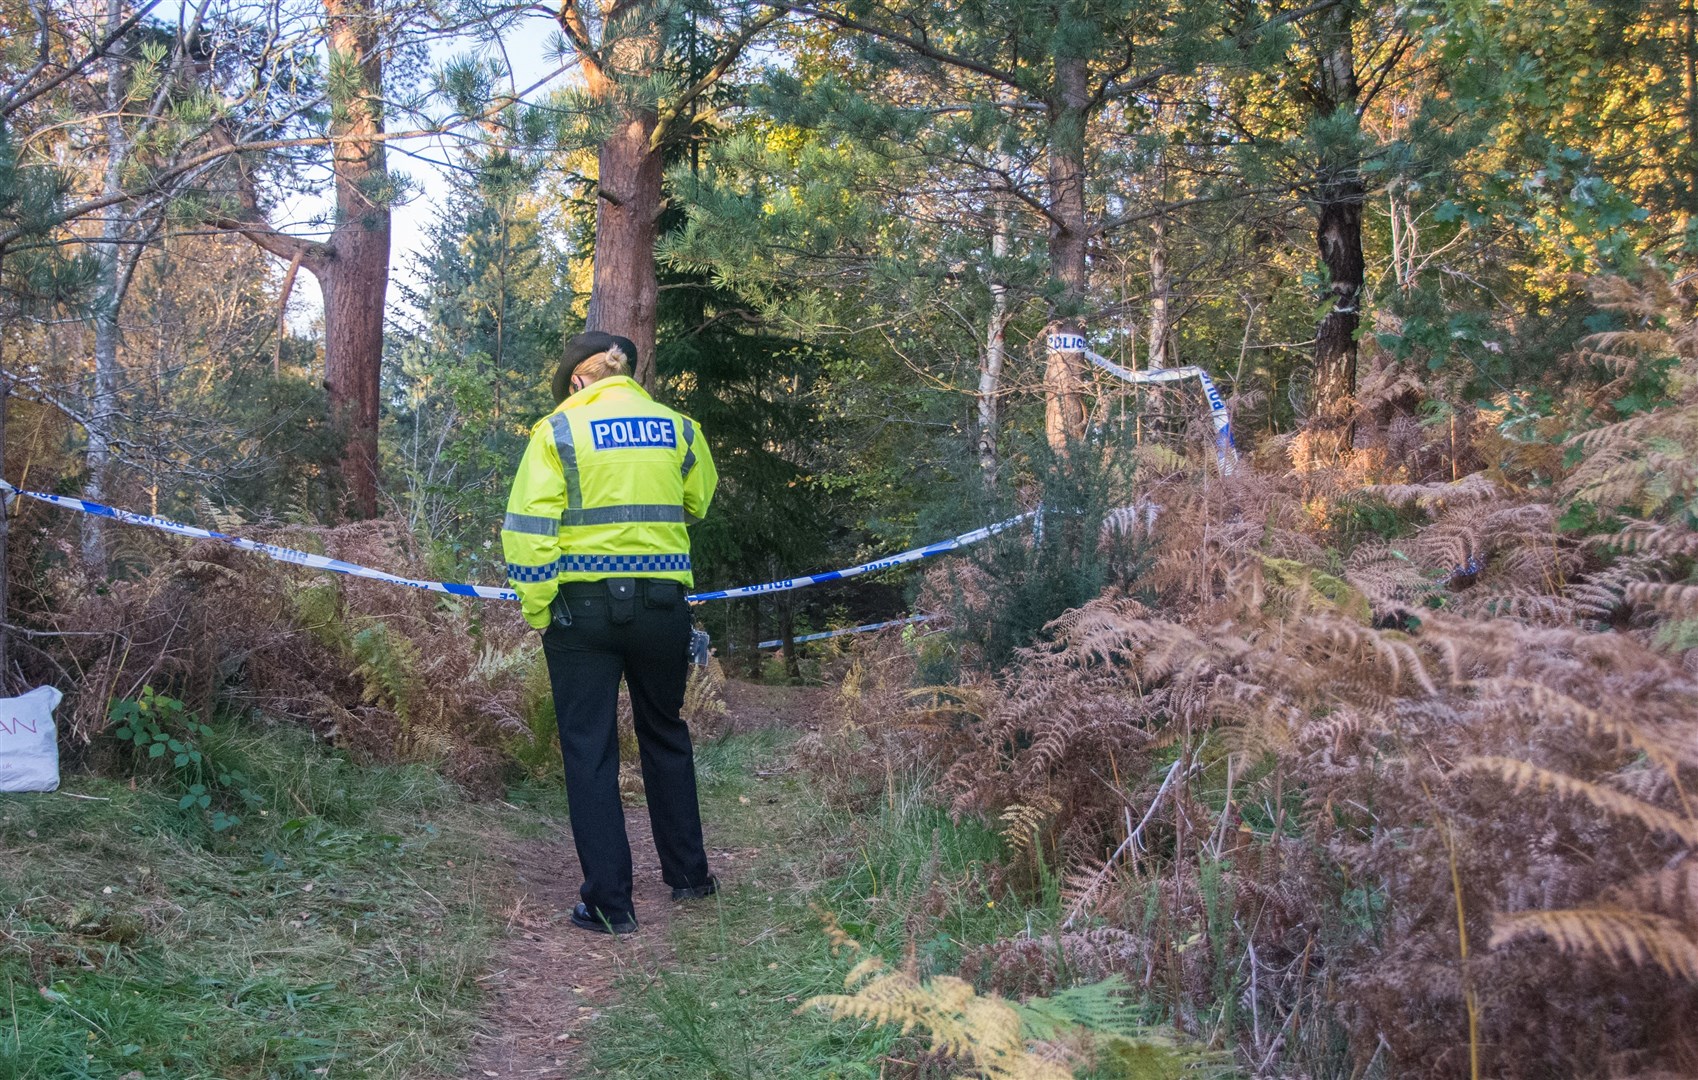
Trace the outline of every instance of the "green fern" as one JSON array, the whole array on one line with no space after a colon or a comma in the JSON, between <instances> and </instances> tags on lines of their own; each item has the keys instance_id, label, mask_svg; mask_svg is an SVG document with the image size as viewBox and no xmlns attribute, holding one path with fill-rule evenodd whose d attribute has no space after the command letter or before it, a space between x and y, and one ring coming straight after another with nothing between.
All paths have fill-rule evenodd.
<instances>
[{"instance_id":1,"label":"green fern","mask_svg":"<svg viewBox=\"0 0 1698 1080\"><path fill-rule=\"evenodd\" d=\"M404 728L416 722L415 692L421 681L416 674L416 650L406 639L390 632L383 623L375 623L353 634L350 640L351 653L359 662L358 673L366 685L366 696L369 701L391 705Z\"/></svg>"},{"instance_id":2,"label":"green fern","mask_svg":"<svg viewBox=\"0 0 1698 1080\"><path fill-rule=\"evenodd\" d=\"M1095 1034L1131 1037L1139 1035L1144 1030L1138 1018L1136 1005L1128 995L1131 988L1120 975L1114 975L1102 981L1059 990L1047 997L1034 997L1017 1006L1027 1038L1035 1040L1053 1040L1070 1028L1082 1028Z\"/></svg>"},{"instance_id":3,"label":"green fern","mask_svg":"<svg viewBox=\"0 0 1698 1080\"><path fill-rule=\"evenodd\" d=\"M1116 1036L1100 1042L1096 1049L1096 1068L1092 1075L1100 1080L1199 1080L1204 1077L1224 1077L1232 1075L1229 1054L1204 1052L1182 1046L1170 1037L1146 1031L1135 1040Z\"/></svg>"},{"instance_id":4,"label":"green fern","mask_svg":"<svg viewBox=\"0 0 1698 1080\"><path fill-rule=\"evenodd\" d=\"M348 643L339 589L335 583L329 581L305 585L289 591L288 596L296 623L319 643L340 652L348 652Z\"/></svg>"}]
</instances>

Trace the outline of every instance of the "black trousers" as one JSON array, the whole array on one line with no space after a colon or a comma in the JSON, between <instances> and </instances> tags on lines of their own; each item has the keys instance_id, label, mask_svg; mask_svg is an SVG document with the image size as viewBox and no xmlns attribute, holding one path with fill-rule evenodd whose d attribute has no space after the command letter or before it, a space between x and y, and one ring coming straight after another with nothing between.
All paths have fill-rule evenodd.
<instances>
[{"instance_id":1,"label":"black trousers","mask_svg":"<svg viewBox=\"0 0 1698 1080\"><path fill-rule=\"evenodd\" d=\"M593 916L619 922L632 914L632 860L618 787L617 691L623 675L631 697L649 817L665 883L676 888L704 885L709 875L702 834L690 735L680 716L688 673L689 609L674 582L649 590L649 581L640 579L638 592L628 609L629 621L619 624L602 583L573 583L561 588L573 620L569 628L551 624L543 638L563 755L571 825L584 880L579 894Z\"/></svg>"}]
</instances>

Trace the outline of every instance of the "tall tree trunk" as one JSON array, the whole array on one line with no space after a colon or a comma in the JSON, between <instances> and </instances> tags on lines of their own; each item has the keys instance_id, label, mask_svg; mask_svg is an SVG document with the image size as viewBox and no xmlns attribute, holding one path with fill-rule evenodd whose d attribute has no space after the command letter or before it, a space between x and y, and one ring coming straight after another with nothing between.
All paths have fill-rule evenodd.
<instances>
[{"instance_id":1,"label":"tall tree trunk","mask_svg":"<svg viewBox=\"0 0 1698 1080\"><path fill-rule=\"evenodd\" d=\"M99 243L96 247L96 284L93 318L94 340L94 385L86 405L86 464L88 475L83 496L92 501L105 501L117 402L119 318L122 301L122 242L127 231L126 208L119 202L103 213ZM123 170L130 152L124 122L127 83L126 60L122 47L116 44L104 60L106 78L103 126L107 144L101 195L111 198L122 193ZM94 515L81 515L81 555L90 573L101 579L107 574L104 522ZM107 30L110 34L120 28L124 18L121 0L107 0Z\"/></svg>"},{"instance_id":2,"label":"tall tree trunk","mask_svg":"<svg viewBox=\"0 0 1698 1080\"><path fill-rule=\"evenodd\" d=\"M651 0L561 0L557 19L578 57L590 97L606 106L612 114L612 131L598 153L596 236L587 328L627 336L639 349L634 375L648 389L654 386L658 284L654 256L658 219L662 206L664 152L687 130L699 97L720 80L754 37L781 16L785 9L775 6L750 19L739 30L717 44L713 55L693 57L703 65L686 73L687 82L665 101L646 100L644 83L660 72L665 59L661 25L669 15ZM599 41L592 27L600 25Z\"/></svg>"},{"instance_id":3,"label":"tall tree trunk","mask_svg":"<svg viewBox=\"0 0 1698 1080\"><path fill-rule=\"evenodd\" d=\"M1317 223L1316 238L1321 260L1328 271L1331 305L1321 319L1316 331L1314 392L1317 412L1334 408L1348 401L1355 393L1358 352L1356 334L1359 323L1359 303L1364 281L1364 261L1361 236L1364 190L1359 163L1353 153L1320 162L1314 196ZM1355 5L1347 0L1320 14L1314 101L1317 114L1324 117L1346 111L1355 115L1359 93L1353 46Z\"/></svg>"},{"instance_id":4,"label":"tall tree trunk","mask_svg":"<svg viewBox=\"0 0 1698 1080\"><path fill-rule=\"evenodd\" d=\"M987 488L993 488L997 478L1000 381L1006 355L1006 331L1009 320L1008 288L1002 280L1001 261L1007 258L1009 239L1009 221L1006 213L998 211L991 247L993 263L990 276L991 307L978 383L977 408L977 453L983 479Z\"/></svg>"},{"instance_id":5,"label":"tall tree trunk","mask_svg":"<svg viewBox=\"0 0 1698 1080\"><path fill-rule=\"evenodd\" d=\"M385 150L383 145L381 18L372 0L323 0L329 24L329 45L332 72L342 69L357 84L345 100L333 102L331 125L337 220L329 241L331 257L306 263L321 283L325 314L325 384L331 409L348 434L342 468L356 511L364 517L377 512L379 395L391 228Z\"/></svg>"},{"instance_id":6,"label":"tall tree trunk","mask_svg":"<svg viewBox=\"0 0 1698 1080\"><path fill-rule=\"evenodd\" d=\"M749 635L749 644L746 659L745 670L748 678L759 681L763 672L763 658L759 647L761 639L761 598L758 596L748 597L746 610L748 616L747 627Z\"/></svg>"},{"instance_id":7,"label":"tall tree trunk","mask_svg":"<svg viewBox=\"0 0 1698 1080\"><path fill-rule=\"evenodd\" d=\"M1158 216L1152 221L1152 241L1149 257L1151 280L1150 324L1148 331L1148 369L1156 370L1171 366L1170 347L1173 331L1171 320L1171 303L1172 285L1166 240L1165 220Z\"/></svg>"},{"instance_id":8,"label":"tall tree trunk","mask_svg":"<svg viewBox=\"0 0 1698 1080\"><path fill-rule=\"evenodd\" d=\"M1088 70L1085 58L1060 54L1055 57L1055 96L1049 104L1048 165L1049 210L1052 217L1049 234L1050 274L1058 287L1047 332L1052 335L1081 335L1084 329L1079 317L1085 303L1087 280L1086 244L1088 229L1086 214L1085 133L1088 104ZM1085 434L1084 361L1081 352L1050 349L1046 355L1045 388L1046 401L1045 432L1050 447L1058 453Z\"/></svg>"},{"instance_id":9,"label":"tall tree trunk","mask_svg":"<svg viewBox=\"0 0 1698 1080\"><path fill-rule=\"evenodd\" d=\"M1317 209L1319 219L1316 235L1321 257L1329 275L1332 304L1323 316L1317 328L1315 351L1315 398L1318 410L1344 402L1355 394L1358 354L1356 335L1359 324L1359 302L1364 280L1364 262L1361 233L1364 192L1360 180L1352 176L1328 181Z\"/></svg>"},{"instance_id":10,"label":"tall tree trunk","mask_svg":"<svg viewBox=\"0 0 1698 1080\"><path fill-rule=\"evenodd\" d=\"M664 137L657 104L639 98L631 83L654 74L663 56L657 13L617 0L598 0L603 33L599 49L591 42L587 19L574 0L563 0L559 20L578 50L588 91L613 112L613 127L598 153L595 247L586 328L626 336L637 346L634 375L646 389L654 389L658 285L654 254L662 195Z\"/></svg>"},{"instance_id":11,"label":"tall tree trunk","mask_svg":"<svg viewBox=\"0 0 1698 1080\"><path fill-rule=\"evenodd\" d=\"M316 243L275 230L265 221L249 166L237 158L238 217L212 217L215 226L241 233L264 250L290 263L290 285L297 267L305 267L318 281L324 304L325 334L324 384L330 409L346 440L341 468L355 514L369 518L377 513L379 399L391 232L390 194L383 139L381 16L372 0L323 0L328 23L332 97L329 126L337 218L329 238ZM228 132L214 128L213 137L229 141Z\"/></svg>"},{"instance_id":12,"label":"tall tree trunk","mask_svg":"<svg viewBox=\"0 0 1698 1080\"><path fill-rule=\"evenodd\" d=\"M654 110L632 106L622 115L598 155L598 190L592 288L586 327L629 337L637 347L635 378L651 391L654 383L658 281L654 255L662 193L662 153L652 145L658 120Z\"/></svg>"},{"instance_id":13,"label":"tall tree trunk","mask_svg":"<svg viewBox=\"0 0 1698 1080\"><path fill-rule=\"evenodd\" d=\"M795 633L795 591L789 591L782 594L780 612L780 631L781 647L784 657L785 675L790 681L800 683L801 673Z\"/></svg>"},{"instance_id":14,"label":"tall tree trunk","mask_svg":"<svg viewBox=\"0 0 1698 1080\"><path fill-rule=\"evenodd\" d=\"M0 695L9 694L11 687L11 660L9 646L9 531L10 506L5 494L0 494ZM5 457L7 427L6 423L11 385L11 381L5 370L3 351L5 340L5 327L0 324L0 480L5 478ZM3 280L4 247L0 247L0 280Z\"/></svg>"},{"instance_id":15,"label":"tall tree trunk","mask_svg":"<svg viewBox=\"0 0 1698 1080\"><path fill-rule=\"evenodd\" d=\"M1686 133L1687 145L1685 149L1687 180L1686 184L1688 225L1698 220L1698 0L1683 0L1683 47Z\"/></svg>"}]
</instances>

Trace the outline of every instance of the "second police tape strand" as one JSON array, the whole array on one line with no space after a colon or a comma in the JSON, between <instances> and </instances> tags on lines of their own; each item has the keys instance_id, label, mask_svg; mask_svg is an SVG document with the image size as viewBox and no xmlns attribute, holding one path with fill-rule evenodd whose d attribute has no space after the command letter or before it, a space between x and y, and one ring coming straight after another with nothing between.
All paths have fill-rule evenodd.
<instances>
[{"instance_id":1,"label":"second police tape strand","mask_svg":"<svg viewBox=\"0 0 1698 1080\"><path fill-rule=\"evenodd\" d=\"M1136 384L1161 384L1196 378L1204 394L1215 433L1217 459L1222 473L1231 473L1237 462L1237 453L1231 430L1230 412L1211 377L1201 367L1191 366L1171 368L1159 368L1141 372L1126 368L1089 349L1083 334L1050 334L1046 343L1052 351L1082 353L1091 363L1122 380Z\"/></svg>"}]
</instances>

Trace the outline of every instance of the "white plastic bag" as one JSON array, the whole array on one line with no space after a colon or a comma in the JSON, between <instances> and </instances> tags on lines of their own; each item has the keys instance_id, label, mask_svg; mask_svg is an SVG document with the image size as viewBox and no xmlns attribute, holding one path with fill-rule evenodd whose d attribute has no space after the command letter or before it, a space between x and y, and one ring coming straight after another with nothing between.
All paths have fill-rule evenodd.
<instances>
[{"instance_id":1,"label":"white plastic bag","mask_svg":"<svg viewBox=\"0 0 1698 1080\"><path fill-rule=\"evenodd\" d=\"M56 790L59 784L58 757L55 726L52 713L63 697L59 690L44 685L18 697L0 699L0 792L47 792Z\"/></svg>"}]
</instances>

